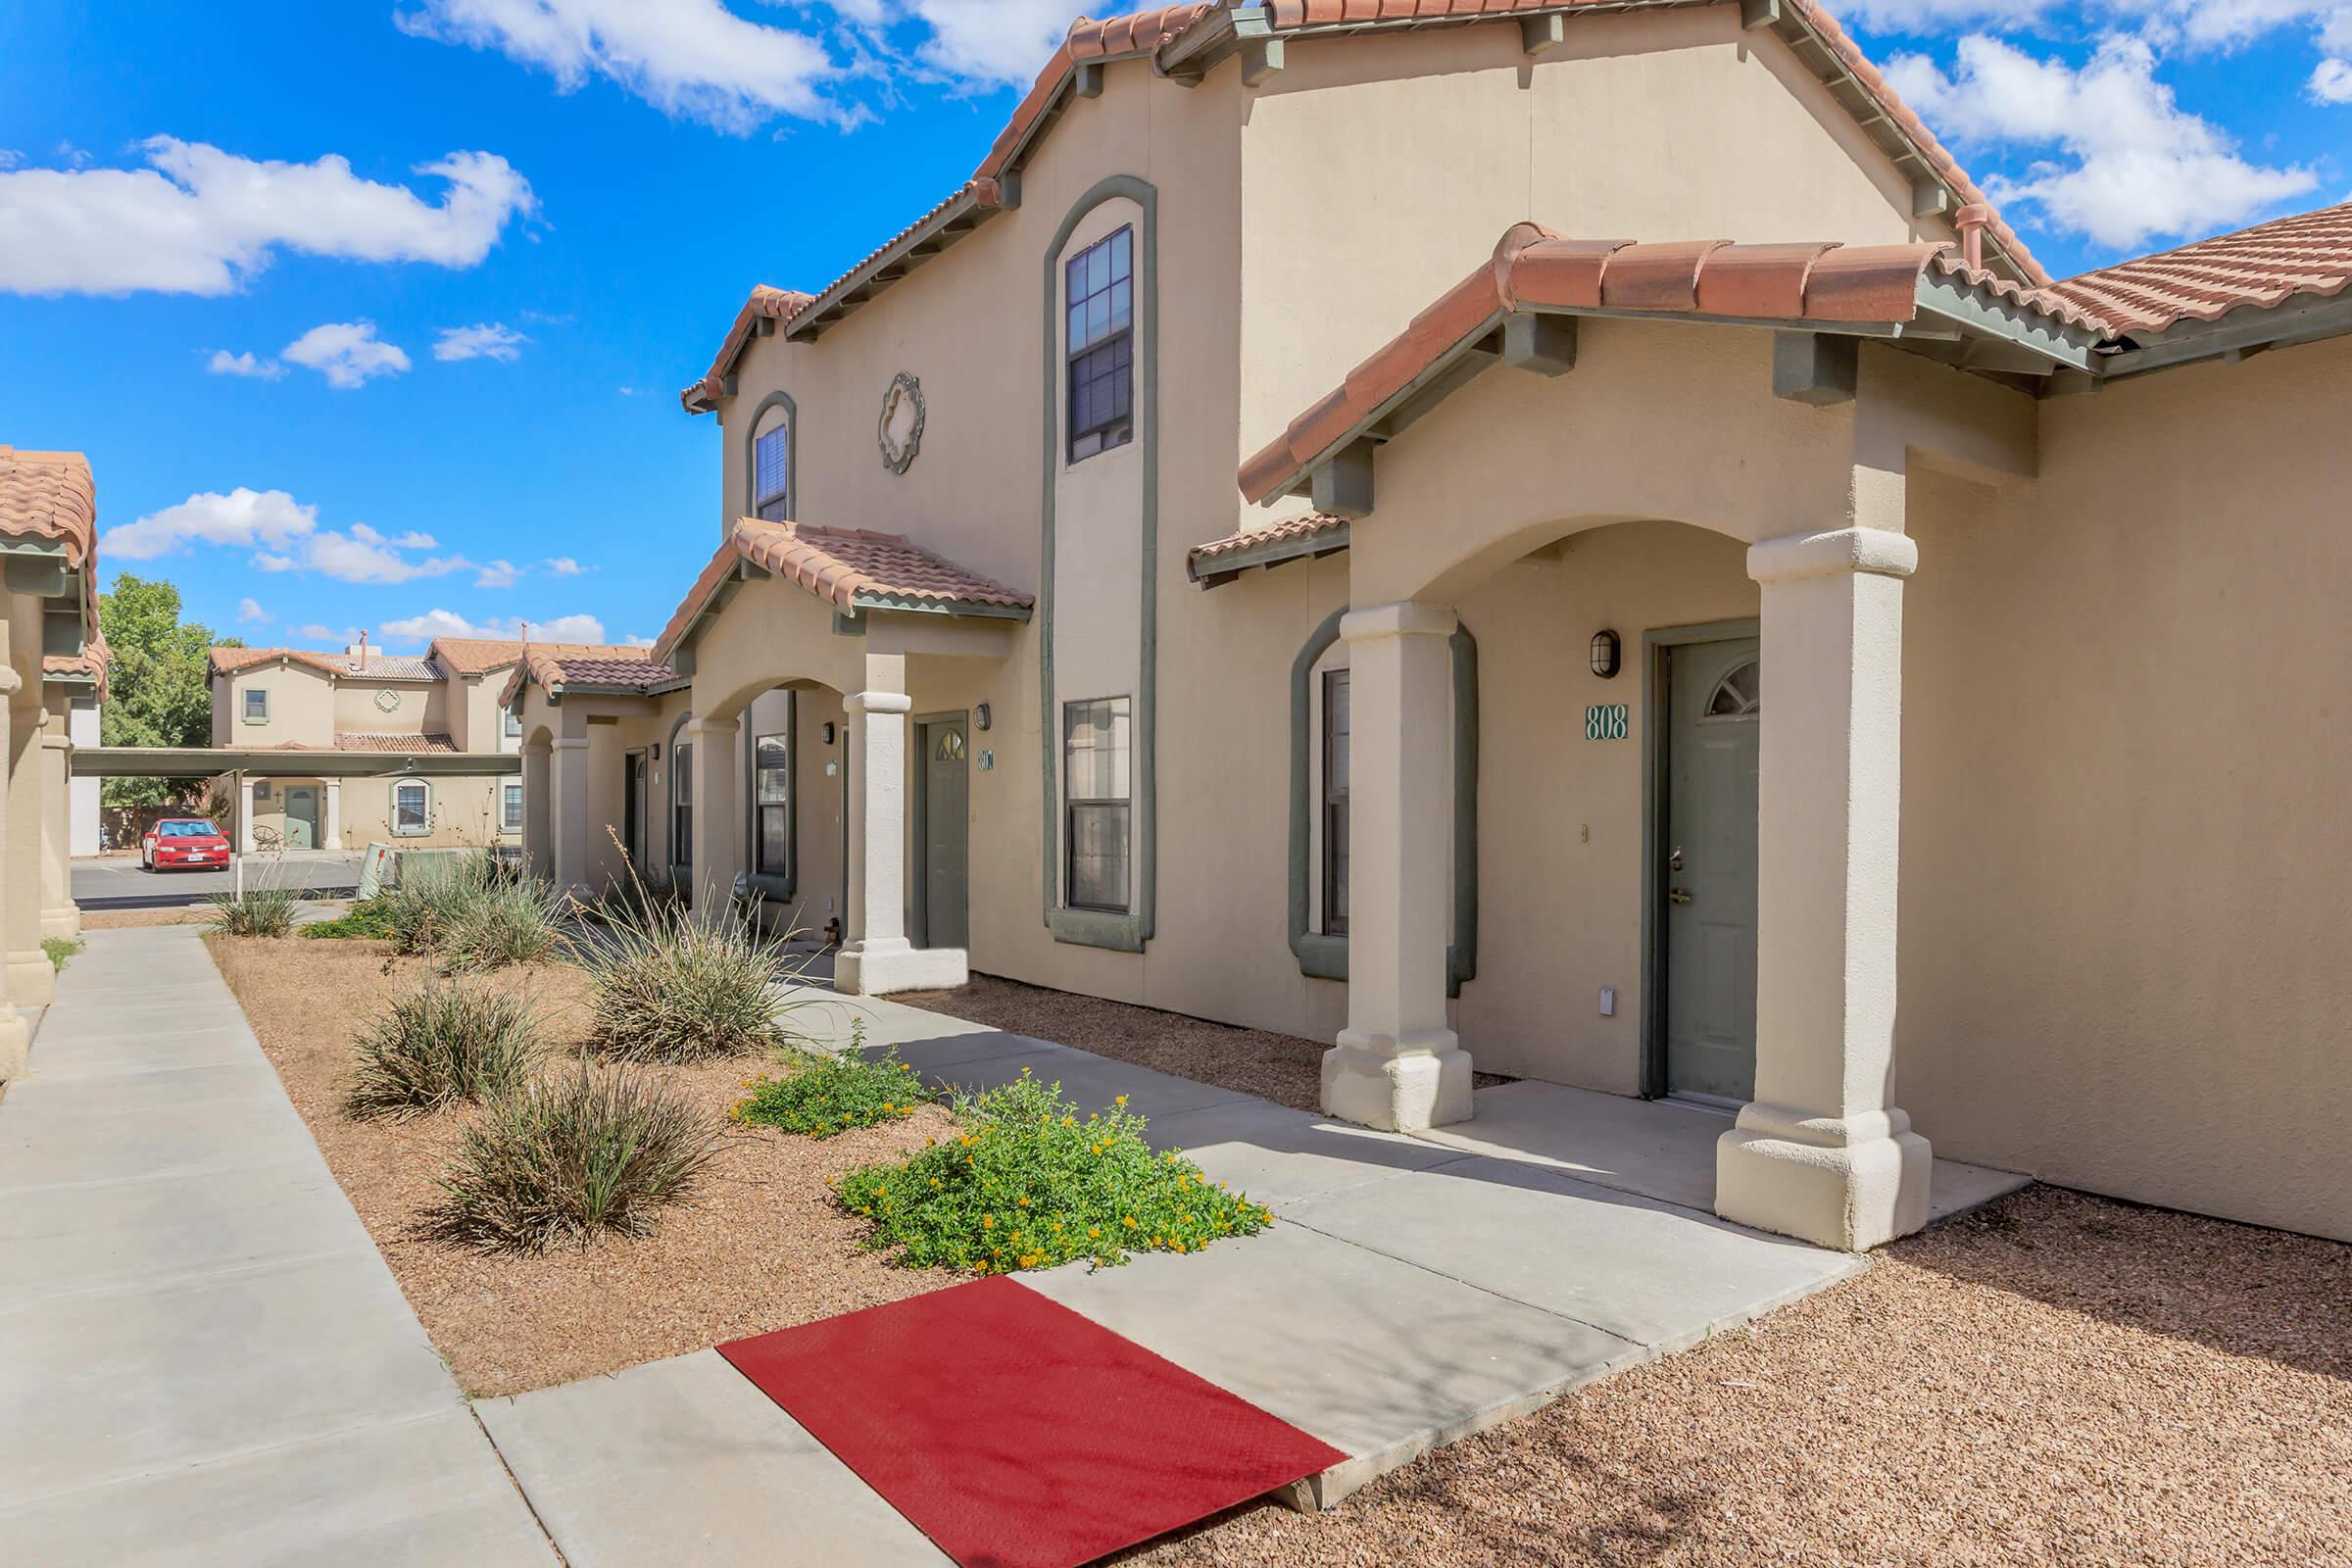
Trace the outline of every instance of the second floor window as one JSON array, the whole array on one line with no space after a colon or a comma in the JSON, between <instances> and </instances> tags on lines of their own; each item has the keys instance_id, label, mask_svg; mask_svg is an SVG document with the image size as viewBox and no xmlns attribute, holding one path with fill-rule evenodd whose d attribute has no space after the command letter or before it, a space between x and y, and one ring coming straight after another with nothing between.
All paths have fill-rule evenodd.
<instances>
[{"instance_id":1,"label":"second floor window","mask_svg":"<svg viewBox=\"0 0 2352 1568\"><path fill-rule=\"evenodd\" d=\"M256 723L268 722L269 716L269 692L265 689L248 689L242 693L243 714L245 721Z\"/></svg>"},{"instance_id":2,"label":"second floor window","mask_svg":"<svg viewBox=\"0 0 2352 1568\"><path fill-rule=\"evenodd\" d=\"M1070 259L1065 271L1068 460L1074 463L1133 440L1133 230L1124 227Z\"/></svg>"},{"instance_id":3,"label":"second floor window","mask_svg":"<svg viewBox=\"0 0 2352 1568\"><path fill-rule=\"evenodd\" d=\"M502 721L502 733L506 739L519 739L521 734L521 720L518 712L512 710L504 710Z\"/></svg>"},{"instance_id":4,"label":"second floor window","mask_svg":"<svg viewBox=\"0 0 2352 1568\"><path fill-rule=\"evenodd\" d=\"M781 408L772 408L762 416L753 442L753 513L764 520L790 520L791 504L790 485L791 429L789 413Z\"/></svg>"}]
</instances>

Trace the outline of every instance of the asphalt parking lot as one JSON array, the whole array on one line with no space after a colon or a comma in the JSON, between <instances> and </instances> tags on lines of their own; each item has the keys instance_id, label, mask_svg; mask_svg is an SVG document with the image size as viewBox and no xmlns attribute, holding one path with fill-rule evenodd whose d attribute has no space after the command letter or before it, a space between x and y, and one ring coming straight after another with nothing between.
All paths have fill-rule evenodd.
<instances>
[{"instance_id":1,"label":"asphalt parking lot","mask_svg":"<svg viewBox=\"0 0 2352 1568\"><path fill-rule=\"evenodd\" d=\"M231 891L235 883L232 868L150 872L142 868L137 855L76 858L72 863L71 888L75 904L85 909L149 907L201 902L214 893ZM298 851L275 855L254 855L244 858L247 886L268 882L297 886L320 897L347 896L356 891L362 856L357 852Z\"/></svg>"}]
</instances>

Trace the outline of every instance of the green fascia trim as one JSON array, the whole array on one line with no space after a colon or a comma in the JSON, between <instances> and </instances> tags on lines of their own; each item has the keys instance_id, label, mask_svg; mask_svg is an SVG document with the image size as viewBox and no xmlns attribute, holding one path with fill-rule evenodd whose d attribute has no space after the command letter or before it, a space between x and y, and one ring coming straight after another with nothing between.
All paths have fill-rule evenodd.
<instances>
[{"instance_id":1,"label":"green fascia trim","mask_svg":"<svg viewBox=\"0 0 2352 1568\"><path fill-rule=\"evenodd\" d=\"M2103 359L2100 368L2103 379L2119 379L2197 361L2270 348L2287 347L2352 333L2352 299L2340 295L2292 300L2268 310L2240 308L2212 322L2184 319L2159 332L2132 335L2132 347Z\"/></svg>"},{"instance_id":2,"label":"green fascia trim","mask_svg":"<svg viewBox=\"0 0 2352 1568\"><path fill-rule=\"evenodd\" d=\"M860 591L853 596L854 611L877 610L903 613L928 613L966 618L1028 620L1033 615L1029 608L968 601L942 601L911 596Z\"/></svg>"},{"instance_id":3,"label":"green fascia trim","mask_svg":"<svg viewBox=\"0 0 2352 1568\"><path fill-rule=\"evenodd\" d=\"M75 673L45 672L42 678L43 689L51 689L95 692L96 682L93 676Z\"/></svg>"},{"instance_id":4,"label":"green fascia trim","mask_svg":"<svg viewBox=\"0 0 2352 1568\"><path fill-rule=\"evenodd\" d=\"M1204 562L1188 559L1187 571L1191 580L1204 589L1219 587L1251 567L1269 566L1303 558L1318 558L1349 549L1349 526L1343 524L1314 534L1238 549Z\"/></svg>"},{"instance_id":5,"label":"green fascia trim","mask_svg":"<svg viewBox=\"0 0 2352 1568\"><path fill-rule=\"evenodd\" d=\"M1156 875L1155 724L1159 373L1156 223L1156 189L1148 181L1132 175L1112 175L1094 184L1068 211L1044 252L1041 326L1043 401L1040 585L1036 622L1040 633L1042 793L1042 882L1045 922L1055 941L1140 954L1154 933ZM1135 326L1139 360L1149 369L1140 386L1141 494L1139 669L1134 715L1132 850L1136 874L1131 910L1123 914L1069 908L1061 905L1059 875L1059 740L1058 704L1054 658L1056 481L1059 473L1061 370L1058 334L1061 252L1086 215L1117 198L1135 202L1142 211L1140 245L1146 263Z\"/></svg>"},{"instance_id":6,"label":"green fascia trim","mask_svg":"<svg viewBox=\"0 0 2352 1568\"><path fill-rule=\"evenodd\" d=\"M0 535L0 559L31 558L65 560L68 553L66 545L62 541L34 536L14 536Z\"/></svg>"},{"instance_id":7,"label":"green fascia trim","mask_svg":"<svg viewBox=\"0 0 2352 1568\"><path fill-rule=\"evenodd\" d=\"M1307 930L1310 898L1310 851L1313 811L1310 787L1313 747L1309 726L1313 666L1337 641L1346 607L1328 614L1303 643L1291 668L1290 823L1288 849L1289 943L1304 976L1345 981L1348 973L1348 937ZM1453 823L1452 939L1447 954L1448 996L1458 996L1464 984L1476 977L1479 925L1478 883L1479 684L1477 640L1460 624L1448 639L1453 710Z\"/></svg>"},{"instance_id":8,"label":"green fascia trim","mask_svg":"<svg viewBox=\"0 0 2352 1568\"><path fill-rule=\"evenodd\" d=\"M1666 1093L1665 984L1664 923L1658 901L1661 832L1666 813L1667 770L1662 766L1668 694L1661 673L1662 657L1671 647L1761 636L1760 618L1749 617L1645 630L1641 671L1644 744L1642 750L1642 873L1640 900L1642 940L1641 996L1642 1000L1641 1054L1641 1095L1654 1099Z\"/></svg>"},{"instance_id":9,"label":"green fascia trim","mask_svg":"<svg viewBox=\"0 0 2352 1568\"><path fill-rule=\"evenodd\" d=\"M766 395L756 407L744 427L743 444L744 455L745 506L738 515L756 518L758 480L756 458L757 434L760 420L769 410L779 407L786 412L787 465L786 512L788 516L798 517L797 500L799 469L797 448L797 405L787 392L777 390Z\"/></svg>"}]
</instances>

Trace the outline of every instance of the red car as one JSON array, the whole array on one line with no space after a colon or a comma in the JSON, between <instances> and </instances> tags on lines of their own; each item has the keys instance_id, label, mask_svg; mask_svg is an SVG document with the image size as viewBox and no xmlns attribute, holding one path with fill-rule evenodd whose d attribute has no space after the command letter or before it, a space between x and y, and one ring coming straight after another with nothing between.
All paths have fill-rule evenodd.
<instances>
[{"instance_id":1,"label":"red car","mask_svg":"<svg viewBox=\"0 0 2352 1568\"><path fill-rule=\"evenodd\" d=\"M144 836L141 849L142 866L149 870L200 867L225 867L230 861L230 843L210 819L160 819Z\"/></svg>"}]
</instances>

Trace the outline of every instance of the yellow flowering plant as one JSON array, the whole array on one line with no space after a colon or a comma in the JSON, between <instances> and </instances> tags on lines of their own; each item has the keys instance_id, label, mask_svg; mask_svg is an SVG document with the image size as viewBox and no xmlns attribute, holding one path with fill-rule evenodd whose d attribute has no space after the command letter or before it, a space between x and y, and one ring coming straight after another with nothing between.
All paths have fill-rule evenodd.
<instances>
[{"instance_id":1,"label":"yellow flowering plant","mask_svg":"<svg viewBox=\"0 0 2352 1568\"><path fill-rule=\"evenodd\" d=\"M869 1165L843 1177L835 1200L873 1224L864 1247L894 1252L907 1265L998 1274L1089 1258L1096 1266L1115 1266L1137 1251L1197 1252L1220 1238L1256 1234L1273 1218L1263 1206L1204 1183L1198 1166L1179 1152L1157 1153L1144 1141L1145 1118L1122 1105L1088 1115L1064 1099L1059 1088L1025 1075L1010 1085L956 1102L962 1135L944 1146L915 1151L902 1161Z\"/></svg>"},{"instance_id":2,"label":"yellow flowering plant","mask_svg":"<svg viewBox=\"0 0 2352 1568\"><path fill-rule=\"evenodd\" d=\"M855 1020L851 1048L840 1054L795 1054L773 1073L762 1073L748 1082L729 1115L746 1125L763 1125L819 1139L909 1116L917 1105L939 1098L922 1084L910 1066L898 1060L895 1047L877 1058L867 1058L862 1052L862 1020Z\"/></svg>"}]
</instances>

